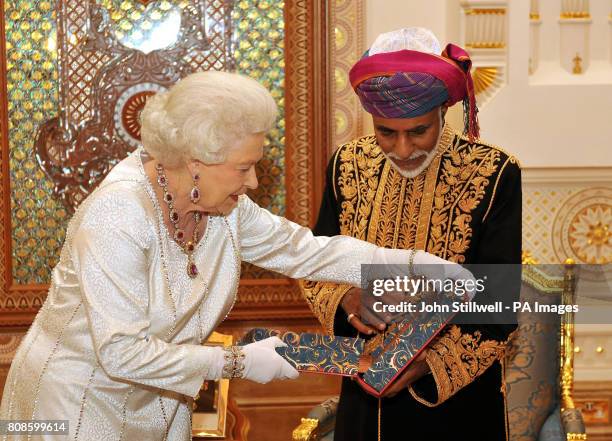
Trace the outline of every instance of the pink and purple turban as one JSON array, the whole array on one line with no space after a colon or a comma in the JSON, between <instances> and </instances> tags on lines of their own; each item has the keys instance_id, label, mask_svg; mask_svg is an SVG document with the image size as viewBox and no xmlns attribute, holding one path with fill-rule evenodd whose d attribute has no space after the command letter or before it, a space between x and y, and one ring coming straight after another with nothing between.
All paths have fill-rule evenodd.
<instances>
[{"instance_id":1,"label":"pink and purple turban","mask_svg":"<svg viewBox=\"0 0 612 441\"><path fill-rule=\"evenodd\" d=\"M474 89L471 74L471 59L465 50L453 44L448 44L440 56L413 50L404 50L365 56L354 65L349 74L350 81L365 110L375 116L386 118L413 118L427 113L440 105L450 106L463 100L465 120L464 131L472 141L479 137L479 131Z\"/></svg>"}]
</instances>

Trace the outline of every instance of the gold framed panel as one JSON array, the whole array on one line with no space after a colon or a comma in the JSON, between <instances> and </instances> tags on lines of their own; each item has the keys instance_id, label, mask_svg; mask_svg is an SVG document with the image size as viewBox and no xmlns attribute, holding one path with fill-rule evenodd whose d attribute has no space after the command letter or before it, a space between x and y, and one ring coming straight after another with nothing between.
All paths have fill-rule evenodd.
<instances>
[{"instance_id":1,"label":"gold framed panel","mask_svg":"<svg viewBox=\"0 0 612 441\"><path fill-rule=\"evenodd\" d=\"M196 440L210 438L224 438L226 435L227 413L229 397L229 379L223 379L216 381L206 381L203 385L199 395L194 402L194 410L192 418L192 438ZM217 346L230 346L233 340L233 336L213 332L204 345Z\"/></svg>"},{"instance_id":2,"label":"gold framed panel","mask_svg":"<svg viewBox=\"0 0 612 441\"><path fill-rule=\"evenodd\" d=\"M330 142L329 93L327 89L329 83L328 46L330 32L328 28L328 1L312 2L305 0L277 0L283 5L285 30L284 44L285 70L284 102L285 106L284 170L285 174L285 216L303 225L313 225L320 201L327 157L326 150ZM0 242L1 256L0 263L0 327L22 329L29 326L44 301L48 288L48 283L19 283L13 276L13 238L12 209L20 200L14 200L11 191L9 137L9 104L7 96L7 60L6 22L4 12L0 17ZM240 283L238 301L228 320L270 319L291 317L300 318L312 317L296 284L289 279L272 277L264 272L254 275L248 270ZM7 0L0 0L0 9L5 12Z\"/></svg>"}]
</instances>

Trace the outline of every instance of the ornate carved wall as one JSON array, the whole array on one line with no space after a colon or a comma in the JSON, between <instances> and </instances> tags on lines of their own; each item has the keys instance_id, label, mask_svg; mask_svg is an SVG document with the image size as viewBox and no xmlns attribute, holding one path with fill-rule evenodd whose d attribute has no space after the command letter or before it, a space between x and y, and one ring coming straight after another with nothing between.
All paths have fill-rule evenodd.
<instances>
[{"instance_id":1,"label":"ornate carved wall","mask_svg":"<svg viewBox=\"0 0 612 441\"><path fill-rule=\"evenodd\" d=\"M330 44L331 75L330 83L331 115L333 123L331 127L332 136L326 152L330 157L336 147L363 134L363 122L361 105L350 84L348 74L351 67L363 54L366 49L365 44L365 24L364 15L365 7L364 0L335 0L335 7L330 8L330 30L333 30L333 37Z\"/></svg>"},{"instance_id":2,"label":"ornate carved wall","mask_svg":"<svg viewBox=\"0 0 612 441\"><path fill-rule=\"evenodd\" d=\"M311 223L318 207L329 132L327 94L327 5L304 1L179 1L105 1L96 2L3 0L2 87L5 92L0 110L3 171L1 202L3 252L0 309L5 325L26 325L43 301L51 267L56 263L69 213L106 172L109 167L136 145L138 134L134 122L146 95L166 86L196 69L234 69L257 79L270 89L280 108L280 116L266 142L265 156L258 166L260 187L251 195L266 208L304 224ZM245 266L237 310L231 318L284 315L289 311L303 317L310 314L292 282L251 266ZM190 26L179 32L181 20Z\"/></svg>"}]
</instances>

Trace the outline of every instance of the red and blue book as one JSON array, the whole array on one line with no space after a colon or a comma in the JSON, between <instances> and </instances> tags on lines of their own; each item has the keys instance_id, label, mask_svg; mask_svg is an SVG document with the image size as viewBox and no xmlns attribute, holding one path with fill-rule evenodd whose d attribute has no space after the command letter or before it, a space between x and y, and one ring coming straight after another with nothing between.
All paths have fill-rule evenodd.
<instances>
[{"instance_id":1,"label":"red and blue book","mask_svg":"<svg viewBox=\"0 0 612 441\"><path fill-rule=\"evenodd\" d=\"M390 325L383 338L374 341L379 343L373 347L371 343L361 338L331 336L309 333L282 332L261 328L252 329L243 338L239 344L246 344L273 336L279 336L288 346L276 348L277 352L299 371L304 372L330 374L354 377L371 394L378 397L401 375L453 317L456 313L451 306L458 299L450 294L437 297L436 304L448 306L437 308L431 312L417 312L403 316L402 320Z\"/></svg>"}]
</instances>

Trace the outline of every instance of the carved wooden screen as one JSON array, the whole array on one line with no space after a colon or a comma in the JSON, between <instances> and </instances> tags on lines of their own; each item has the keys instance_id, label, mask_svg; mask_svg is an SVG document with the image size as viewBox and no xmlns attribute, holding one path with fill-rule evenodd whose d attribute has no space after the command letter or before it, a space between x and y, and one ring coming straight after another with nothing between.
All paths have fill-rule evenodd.
<instances>
[{"instance_id":1,"label":"carved wooden screen","mask_svg":"<svg viewBox=\"0 0 612 441\"><path fill-rule=\"evenodd\" d=\"M115 68L140 65L134 59L154 52L156 47L147 45L156 29L173 29L178 15L183 23L191 21L190 30L168 43L175 50L165 59L158 59L157 78L145 71L125 70L122 78L145 73L151 80L140 82L162 88L195 69L233 69L256 78L270 89L280 108L280 118L268 137L265 156L259 165L260 188L251 195L262 206L305 225L312 223L318 205L327 146L326 59L327 35L325 2L264 0L178 0L172 1L120 0L0 0L3 13L0 34L0 140L2 151L0 198L0 237L3 242L0 275L0 326L27 326L45 299L51 268L56 264L71 211L111 167L135 145L131 141L139 135L130 124L129 111L136 113L145 95L157 89L132 90L108 79L108 69L100 69L116 58ZM294 282L250 266L244 266L237 305L230 318L251 319L310 315ZM100 133L108 137L103 153L87 144L93 135L100 146ZM108 102L125 108L123 120L103 105ZM170 59L182 59L183 65L170 63Z\"/></svg>"}]
</instances>

